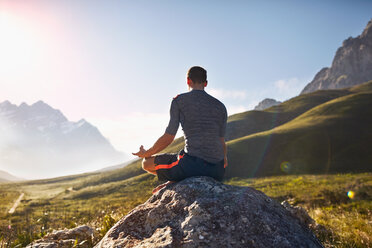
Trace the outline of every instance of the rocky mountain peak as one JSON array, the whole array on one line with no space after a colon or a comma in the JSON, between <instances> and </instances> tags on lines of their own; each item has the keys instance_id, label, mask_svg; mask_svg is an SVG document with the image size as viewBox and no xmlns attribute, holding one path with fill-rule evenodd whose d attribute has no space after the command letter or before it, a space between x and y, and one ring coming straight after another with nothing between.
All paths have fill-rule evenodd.
<instances>
[{"instance_id":1,"label":"rocky mountain peak","mask_svg":"<svg viewBox=\"0 0 372 248\"><path fill-rule=\"evenodd\" d=\"M208 177L192 177L177 183L171 184L154 195L143 204L137 207L119 221L107 232L105 237L94 247L98 248L111 247L323 247L306 225L310 224L315 225L314 221L305 212L306 218L299 218L295 216L302 211L293 210L293 214L287 207L278 203L261 192L249 187L241 187L225 185Z\"/></svg>"},{"instance_id":2,"label":"rocky mountain peak","mask_svg":"<svg viewBox=\"0 0 372 248\"><path fill-rule=\"evenodd\" d=\"M31 105L32 107L41 108L51 108L50 106L41 100L40 100L36 102Z\"/></svg>"},{"instance_id":3,"label":"rocky mountain peak","mask_svg":"<svg viewBox=\"0 0 372 248\"><path fill-rule=\"evenodd\" d=\"M0 115L1 113L2 112L11 111L17 108L17 105L11 103L11 102L7 100L0 103Z\"/></svg>"},{"instance_id":4,"label":"rocky mountain peak","mask_svg":"<svg viewBox=\"0 0 372 248\"><path fill-rule=\"evenodd\" d=\"M368 23L362 34L361 33L360 38L366 40L366 42L371 42L372 38L372 18Z\"/></svg>"},{"instance_id":5,"label":"rocky mountain peak","mask_svg":"<svg viewBox=\"0 0 372 248\"><path fill-rule=\"evenodd\" d=\"M6 100L0 103L1 108L2 107L4 107L12 105L10 102L11 101Z\"/></svg>"},{"instance_id":6,"label":"rocky mountain peak","mask_svg":"<svg viewBox=\"0 0 372 248\"><path fill-rule=\"evenodd\" d=\"M274 100L276 99L267 98L263 100L256 106L255 106L254 110L260 110L260 111L271 107L274 106L278 105L282 102L278 101Z\"/></svg>"},{"instance_id":7,"label":"rocky mountain peak","mask_svg":"<svg viewBox=\"0 0 372 248\"><path fill-rule=\"evenodd\" d=\"M21 108L26 108L30 106L26 103L24 102L23 102L18 106Z\"/></svg>"},{"instance_id":8,"label":"rocky mountain peak","mask_svg":"<svg viewBox=\"0 0 372 248\"><path fill-rule=\"evenodd\" d=\"M354 38L350 37L344 41L341 47L337 51L333 60L331 67L324 68L316 74L314 78L303 90L300 94L309 93L318 90L344 88L353 86L372 80L372 20L368 22L368 23L362 34Z\"/></svg>"}]
</instances>

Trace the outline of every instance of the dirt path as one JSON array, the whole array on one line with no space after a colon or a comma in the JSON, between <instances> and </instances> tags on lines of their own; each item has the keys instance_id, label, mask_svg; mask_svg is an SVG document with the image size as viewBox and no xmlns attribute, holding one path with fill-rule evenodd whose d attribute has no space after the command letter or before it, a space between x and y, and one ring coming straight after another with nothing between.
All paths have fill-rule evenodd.
<instances>
[{"instance_id":1,"label":"dirt path","mask_svg":"<svg viewBox=\"0 0 372 248\"><path fill-rule=\"evenodd\" d=\"M13 214L20 203L23 197L24 197L24 193L21 193L21 194L14 204L12 208L10 209L8 213L11 214Z\"/></svg>"}]
</instances>

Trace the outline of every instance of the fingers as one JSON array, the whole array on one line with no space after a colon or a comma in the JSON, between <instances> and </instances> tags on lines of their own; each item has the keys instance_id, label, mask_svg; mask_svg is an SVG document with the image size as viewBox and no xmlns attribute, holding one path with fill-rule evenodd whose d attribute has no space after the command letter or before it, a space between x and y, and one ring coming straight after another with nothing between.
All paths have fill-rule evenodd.
<instances>
[{"instance_id":1,"label":"fingers","mask_svg":"<svg viewBox=\"0 0 372 248\"><path fill-rule=\"evenodd\" d=\"M138 152L136 153L131 153L133 154L131 155L140 156L140 153L143 153L145 150L143 146L144 145L141 145Z\"/></svg>"}]
</instances>

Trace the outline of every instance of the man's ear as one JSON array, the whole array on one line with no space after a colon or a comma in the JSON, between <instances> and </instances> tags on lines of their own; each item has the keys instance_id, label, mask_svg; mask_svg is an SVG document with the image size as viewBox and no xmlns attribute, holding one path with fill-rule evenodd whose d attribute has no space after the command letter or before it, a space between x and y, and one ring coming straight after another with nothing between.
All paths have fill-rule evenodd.
<instances>
[{"instance_id":1,"label":"man's ear","mask_svg":"<svg viewBox=\"0 0 372 248\"><path fill-rule=\"evenodd\" d=\"M204 84L204 87L207 87L208 82L207 80Z\"/></svg>"},{"instance_id":2,"label":"man's ear","mask_svg":"<svg viewBox=\"0 0 372 248\"><path fill-rule=\"evenodd\" d=\"M192 82L192 81L188 76L187 81L188 86L190 86Z\"/></svg>"}]
</instances>

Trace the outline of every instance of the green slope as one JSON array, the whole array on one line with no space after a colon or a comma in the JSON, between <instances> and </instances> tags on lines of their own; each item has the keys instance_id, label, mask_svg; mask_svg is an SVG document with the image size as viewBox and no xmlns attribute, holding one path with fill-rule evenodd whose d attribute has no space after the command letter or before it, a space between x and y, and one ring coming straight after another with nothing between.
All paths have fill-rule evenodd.
<instances>
[{"instance_id":1,"label":"green slope","mask_svg":"<svg viewBox=\"0 0 372 248\"><path fill-rule=\"evenodd\" d=\"M338 90L324 90L302 95L291 99L277 106L272 107L264 111L250 111L230 116L228 120L227 133L227 139L235 137L239 138L269 130L287 123L286 129L289 127L289 123L297 117L322 104L329 102L334 99L342 99L342 97L372 90L372 82L371 82L348 89ZM270 134L264 132L258 136L253 136L248 139L250 140L248 147L241 148L241 143L235 144L238 140L235 139L228 143L230 166L227 171L227 176L233 176L240 175L239 171L233 168L242 166L245 167L246 157L240 153L249 154L248 164L257 164L261 163L258 158L264 158L263 154L266 150L272 139L283 139L282 143L297 143L294 141L304 139L303 135L283 136L278 136L276 133ZM79 188L123 180L145 173L142 169L140 159L123 168L98 174L88 177L77 186ZM177 139L166 149L162 152L176 152L183 148L184 142L183 137ZM314 125L313 129L322 137L326 131ZM251 176L255 174L249 169L241 169L245 171L244 176ZM321 115L317 121L317 116L315 115L311 118L314 123L322 120ZM281 152L280 148L276 151L271 149L278 149L271 146L270 153ZM277 170L264 174L278 174ZM318 146L319 151L323 151L324 147ZM347 137L346 133L340 133L339 135ZM312 122L310 122L305 126L312 125ZM255 151L253 156L250 151ZM270 161L270 157L265 159ZM305 134L310 136L312 134ZM249 146L253 147L251 150ZM304 155L307 156L306 151Z\"/></svg>"},{"instance_id":2,"label":"green slope","mask_svg":"<svg viewBox=\"0 0 372 248\"><path fill-rule=\"evenodd\" d=\"M263 111L249 111L229 116L226 134L226 140L231 140L255 133L265 131L281 125L295 118L305 112L316 106L336 98L350 94L350 90L323 90L304 95L297 96L276 106L274 106Z\"/></svg>"},{"instance_id":3,"label":"green slope","mask_svg":"<svg viewBox=\"0 0 372 248\"><path fill-rule=\"evenodd\" d=\"M372 136L372 91L369 91L372 82L358 89L349 90L356 93L334 99L311 109L293 120L285 124L268 131L253 134L228 142L229 158L230 165L227 170L226 176L258 176L305 173L320 173L343 172L372 171L372 155L370 151Z\"/></svg>"}]
</instances>

